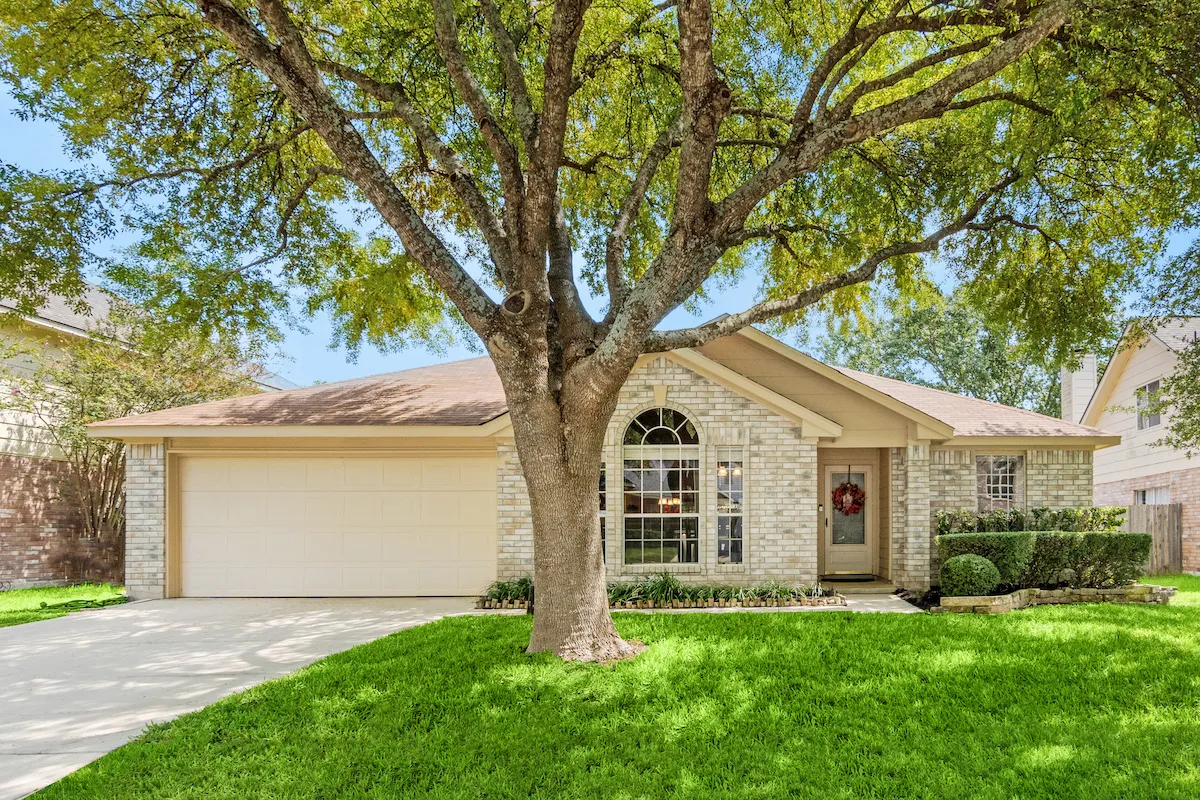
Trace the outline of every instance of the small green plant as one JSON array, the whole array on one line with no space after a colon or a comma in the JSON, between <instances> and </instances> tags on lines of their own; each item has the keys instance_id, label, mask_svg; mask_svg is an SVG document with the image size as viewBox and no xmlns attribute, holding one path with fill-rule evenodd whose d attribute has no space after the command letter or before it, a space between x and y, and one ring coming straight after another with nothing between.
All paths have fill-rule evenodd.
<instances>
[{"instance_id":1,"label":"small green plant","mask_svg":"<svg viewBox=\"0 0 1200 800\"><path fill-rule=\"evenodd\" d=\"M517 579L505 581L497 581L491 584L485 592L485 599L501 602L509 602L524 601L532 603L534 599L534 587L532 577L525 576Z\"/></svg>"},{"instance_id":2,"label":"small green plant","mask_svg":"<svg viewBox=\"0 0 1200 800\"><path fill-rule=\"evenodd\" d=\"M940 578L941 593L945 596L965 596L990 594L1000 582L1000 574L996 566L984 556L966 554L954 556L945 561L941 567Z\"/></svg>"}]
</instances>

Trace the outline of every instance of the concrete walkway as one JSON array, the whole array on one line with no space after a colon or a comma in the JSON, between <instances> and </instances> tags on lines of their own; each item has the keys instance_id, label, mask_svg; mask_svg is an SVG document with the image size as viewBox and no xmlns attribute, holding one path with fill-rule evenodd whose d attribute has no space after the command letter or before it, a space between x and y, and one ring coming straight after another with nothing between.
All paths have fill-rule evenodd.
<instances>
[{"instance_id":1,"label":"concrete walkway","mask_svg":"<svg viewBox=\"0 0 1200 800\"><path fill-rule=\"evenodd\" d=\"M138 736L149 723L163 721L208 705L222 697L294 671L321 658L408 627L473 610L470 599L253 599L172 600L136 603L0 629L0 800L19 798L49 784Z\"/></svg>"}]
</instances>

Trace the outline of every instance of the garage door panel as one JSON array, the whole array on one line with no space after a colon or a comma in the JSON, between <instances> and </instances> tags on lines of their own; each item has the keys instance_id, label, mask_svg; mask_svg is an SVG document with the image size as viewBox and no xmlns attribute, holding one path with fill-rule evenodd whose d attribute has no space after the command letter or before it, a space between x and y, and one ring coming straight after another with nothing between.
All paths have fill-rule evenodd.
<instances>
[{"instance_id":1,"label":"garage door panel","mask_svg":"<svg viewBox=\"0 0 1200 800\"><path fill-rule=\"evenodd\" d=\"M378 561L382 556L382 542L383 534L379 531L349 531L344 534L343 541L343 551L347 559L367 561Z\"/></svg>"},{"instance_id":2,"label":"garage door panel","mask_svg":"<svg viewBox=\"0 0 1200 800\"><path fill-rule=\"evenodd\" d=\"M343 520L347 525L356 526L380 526L384 523L383 498L379 492L347 492L344 498L344 515Z\"/></svg>"},{"instance_id":3,"label":"garage door panel","mask_svg":"<svg viewBox=\"0 0 1200 800\"><path fill-rule=\"evenodd\" d=\"M307 475L306 488L313 489L324 489L339 488L345 486L345 468L343 459L329 458L322 459L308 459L307 464Z\"/></svg>"},{"instance_id":4,"label":"garage door panel","mask_svg":"<svg viewBox=\"0 0 1200 800\"><path fill-rule=\"evenodd\" d=\"M268 474L268 485L273 488L302 490L306 487L308 470L306 460L291 458L266 459Z\"/></svg>"},{"instance_id":5,"label":"garage door panel","mask_svg":"<svg viewBox=\"0 0 1200 800\"><path fill-rule=\"evenodd\" d=\"M309 525L335 525L344 523L345 501L344 495L340 493L327 491L309 491L297 496L302 500L305 510L305 517L304 524Z\"/></svg>"},{"instance_id":6,"label":"garage door panel","mask_svg":"<svg viewBox=\"0 0 1200 800\"><path fill-rule=\"evenodd\" d=\"M262 459L243 459L236 461L230 461L228 465L228 487L237 491L258 490L269 488L269 462Z\"/></svg>"},{"instance_id":7,"label":"garage door panel","mask_svg":"<svg viewBox=\"0 0 1200 800\"><path fill-rule=\"evenodd\" d=\"M205 527L222 526L228 524L228 503L233 494L226 491L200 491L189 493L181 509L181 522L184 527Z\"/></svg>"},{"instance_id":8,"label":"garage door panel","mask_svg":"<svg viewBox=\"0 0 1200 800\"><path fill-rule=\"evenodd\" d=\"M290 528L303 525L307 518L305 503L302 495L295 492L273 491L267 493L267 524L272 527L285 527Z\"/></svg>"},{"instance_id":9,"label":"garage door panel","mask_svg":"<svg viewBox=\"0 0 1200 800\"><path fill-rule=\"evenodd\" d=\"M262 565L268 564L268 555L267 544L268 534L261 530L251 530L249 531L236 531L229 534L226 540L226 551L228 558L234 561Z\"/></svg>"},{"instance_id":10,"label":"garage door panel","mask_svg":"<svg viewBox=\"0 0 1200 800\"><path fill-rule=\"evenodd\" d=\"M482 457L411 458L389 457L322 457L266 454L255 457L184 457L180 459L183 593L194 596L274 596L471 595L495 579L495 460Z\"/></svg>"},{"instance_id":11,"label":"garage door panel","mask_svg":"<svg viewBox=\"0 0 1200 800\"><path fill-rule=\"evenodd\" d=\"M343 556L342 547L343 534L339 532L305 532L304 539L303 561L307 562L322 561L334 561L341 560Z\"/></svg>"},{"instance_id":12,"label":"garage door panel","mask_svg":"<svg viewBox=\"0 0 1200 800\"><path fill-rule=\"evenodd\" d=\"M183 543L183 559L194 562L222 562L228 559L229 555L228 544L228 534L221 530L197 528L192 533Z\"/></svg>"}]
</instances>

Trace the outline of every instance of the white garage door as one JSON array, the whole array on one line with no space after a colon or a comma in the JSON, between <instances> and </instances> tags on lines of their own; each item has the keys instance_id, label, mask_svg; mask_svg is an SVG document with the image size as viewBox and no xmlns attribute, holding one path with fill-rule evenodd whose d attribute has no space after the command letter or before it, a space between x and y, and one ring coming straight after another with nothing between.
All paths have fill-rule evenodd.
<instances>
[{"instance_id":1,"label":"white garage door","mask_svg":"<svg viewBox=\"0 0 1200 800\"><path fill-rule=\"evenodd\" d=\"M229 457L188 456L179 459L182 589L183 596L461 596L477 594L496 577L495 499L495 459L486 457L331 457L321 456Z\"/></svg>"}]
</instances>

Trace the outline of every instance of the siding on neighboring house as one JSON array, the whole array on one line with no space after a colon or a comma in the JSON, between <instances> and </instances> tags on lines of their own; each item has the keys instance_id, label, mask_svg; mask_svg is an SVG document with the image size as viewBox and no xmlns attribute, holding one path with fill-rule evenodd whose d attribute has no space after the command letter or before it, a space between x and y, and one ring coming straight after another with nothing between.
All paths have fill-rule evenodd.
<instances>
[{"instance_id":1,"label":"siding on neighboring house","mask_svg":"<svg viewBox=\"0 0 1200 800\"><path fill-rule=\"evenodd\" d=\"M1152 337L1143 347L1119 354L1115 360L1122 371L1110 394L1105 398L1097 397L1093 402L1104 403L1095 425L1122 438L1120 445L1098 451L1095 455L1095 482L1101 484L1196 467L1195 462L1187 460L1186 453L1155 445L1165 434L1170 424L1170 412L1162 414L1162 425L1142 430L1137 430L1136 397L1137 389L1155 380L1160 380L1172 374L1177 364L1177 354Z\"/></svg>"}]
</instances>

